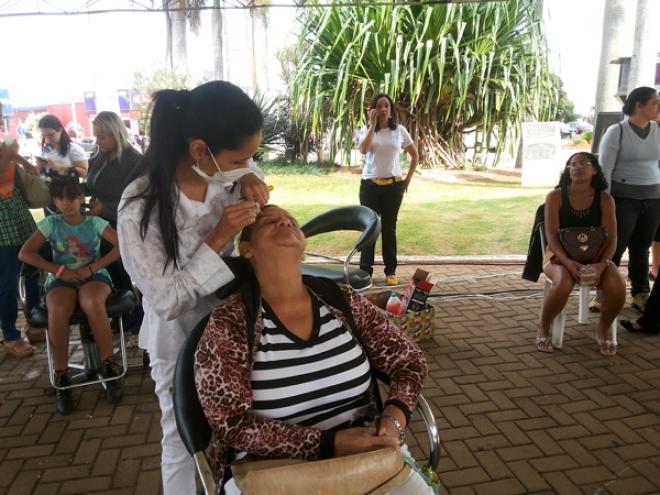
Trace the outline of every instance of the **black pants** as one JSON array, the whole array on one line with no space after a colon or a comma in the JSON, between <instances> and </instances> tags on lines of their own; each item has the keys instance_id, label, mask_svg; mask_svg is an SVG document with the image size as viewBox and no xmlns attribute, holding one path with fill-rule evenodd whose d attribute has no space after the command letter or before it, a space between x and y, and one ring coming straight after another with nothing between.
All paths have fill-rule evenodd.
<instances>
[{"instance_id":1,"label":"black pants","mask_svg":"<svg viewBox=\"0 0 660 495\"><path fill-rule=\"evenodd\" d=\"M133 285L129 275L125 270L122 263L121 258L106 267L112 279L114 287L121 290L132 290ZM127 332L134 334L138 334L144 315L142 306L139 302L133 311L129 314L122 317L124 328ZM100 252L102 256L106 254L112 249L112 245L104 239L101 239ZM116 224L110 222L111 226L116 229Z\"/></svg>"},{"instance_id":2,"label":"black pants","mask_svg":"<svg viewBox=\"0 0 660 495\"><path fill-rule=\"evenodd\" d=\"M646 303L644 312L642 317L637 320L637 322L640 326L644 327L646 331L653 333L660 333L660 282L656 281Z\"/></svg>"},{"instance_id":3,"label":"black pants","mask_svg":"<svg viewBox=\"0 0 660 495\"><path fill-rule=\"evenodd\" d=\"M369 207L377 213L381 219L382 252L386 275L395 275L397 266L397 250L396 227L398 214L405 190L404 181L385 186L380 186L368 180L361 180L359 196L361 205ZM375 246L371 246L361 252L360 263L360 268L373 275L373 269Z\"/></svg>"},{"instance_id":4,"label":"black pants","mask_svg":"<svg viewBox=\"0 0 660 495\"><path fill-rule=\"evenodd\" d=\"M631 282L631 295L642 294L648 294L650 290L648 277L649 265L649 249L654 238L660 222L660 199L639 200L615 197L617 228L617 247L613 261L618 266L624 251L628 248L629 258L628 276Z\"/></svg>"}]
</instances>

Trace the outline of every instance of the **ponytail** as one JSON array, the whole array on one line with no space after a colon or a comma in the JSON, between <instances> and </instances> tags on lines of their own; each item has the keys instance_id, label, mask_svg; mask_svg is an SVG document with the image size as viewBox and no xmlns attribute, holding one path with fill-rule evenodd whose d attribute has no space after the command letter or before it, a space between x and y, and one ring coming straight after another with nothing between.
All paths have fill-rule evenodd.
<instances>
[{"instance_id":1,"label":"ponytail","mask_svg":"<svg viewBox=\"0 0 660 495\"><path fill-rule=\"evenodd\" d=\"M176 171L179 161L188 155L188 143L196 138L205 141L212 153L216 154L223 150L232 150L240 148L246 140L258 132L263 124L263 118L257 104L237 86L225 81L211 81L192 90L163 90L155 93L151 119L150 144L145 154L143 164L148 180L146 188L128 201L140 198L146 199L140 225L140 232L143 240L148 230L152 211L157 205L158 219L166 256L164 271L170 262L178 267L179 239L175 220L177 204L176 183Z\"/></svg>"}]
</instances>

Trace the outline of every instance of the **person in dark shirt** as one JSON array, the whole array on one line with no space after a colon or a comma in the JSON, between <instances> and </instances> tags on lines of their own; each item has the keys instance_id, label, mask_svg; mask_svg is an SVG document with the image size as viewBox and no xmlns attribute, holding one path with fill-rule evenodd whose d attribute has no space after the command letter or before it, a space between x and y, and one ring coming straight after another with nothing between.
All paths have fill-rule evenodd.
<instances>
[{"instance_id":1,"label":"person in dark shirt","mask_svg":"<svg viewBox=\"0 0 660 495\"><path fill-rule=\"evenodd\" d=\"M89 169L86 183L87 191L93 198L90 209L88 214L101 217L109 222L113 229L117 229L117 210L120 199L126 185L138 173L142 155L130 145L128 130L119 116L115 112L103 111L98 114L93 122L93 132L97 141L98 151L89 161ZM116 287L125 290L133 288L129 275L125 272L121 259L108 266L108 270ZM124 318L124 325L133 335L137 335L143 318L143 310L139 304L133 312ZM128 340L131 346L136 345L136 336ZM103 243L101 249L102 253L111 247Z\"/></svg>"}]
</instances>

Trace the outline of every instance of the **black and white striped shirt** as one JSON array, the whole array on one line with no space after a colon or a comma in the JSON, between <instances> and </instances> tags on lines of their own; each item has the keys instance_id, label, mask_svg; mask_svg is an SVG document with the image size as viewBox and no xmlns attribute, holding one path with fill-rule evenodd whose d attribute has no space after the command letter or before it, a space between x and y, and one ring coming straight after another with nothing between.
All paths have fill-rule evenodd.
<instances>
[{"instance_id":1,"label":"black and white striped shirt","mask_svg":"<svg viewBox=\"0 0 660 495\"><path fill-rule=\"evenodd\" d=\"M328 430L365 415L369 410L368 390L371 382L370 366L366 354L350 332L316 297L312 297L313 305L313 332L308 342L301 340L284 326L265 302L262 311L264 326L252 370L252 388L253 408L255 415L321 429Z\"/></svg>"}]
</instances>

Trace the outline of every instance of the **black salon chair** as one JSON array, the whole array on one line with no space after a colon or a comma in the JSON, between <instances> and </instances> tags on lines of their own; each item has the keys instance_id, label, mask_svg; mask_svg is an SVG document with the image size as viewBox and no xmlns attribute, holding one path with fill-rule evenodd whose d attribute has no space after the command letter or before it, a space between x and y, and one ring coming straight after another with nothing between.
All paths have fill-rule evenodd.
<instances>
[{"instance_id":1,"label":"black salon chair","mask_svg":"<svg viewBox=\"0 0 660 495\"><path fill-rule=\"evenodd\" d=\"M54 371L49 338L46 338L49 377L51 388L47 389L47 393L53 393L56 388L62 390L94 384L101 384L105 389L107 382L120 379L125 375L128 367L122 316L130 314L135 307L136 301L134 293L129 290L111 292L106 302L106 309L108 316L118 328L119 340L119 347L122 359L122 372L118 377L104 378L100 373L102 361L92 333L85 314L78 306L70 319L70 325L78 325L83 356L82 362L75 362L69 361L68 367L79 372L71 376L71 385L59 387L54 384ZM28 325L37 328L48 328L48 311L43 297L40 304L25 315ZM23 263L21 270L19 285L19 297L23 306L26 307L26 280L39 269ZM39 251L40 255L48 261L52 261L52 251L49 243L44 243Z\"/></svg>"},{"instance_id":2,"label":"black salon chair","mask_svg":"<svg viewBox=\"0 0 660 495\"><path fill-rule=\"evenodd\" d=\"M174 409L177 427L184 444L189 452L193 456L205 493L209 495L217 493L217 487L206 454L206 450L211 439L211 429L205 416L196 391L194 376L194 354L200 339L208 322L209 316L205 316L196 326L186 339L178 355L174 378ZM438 466L440 451L440 443L439 432L433 412L424 397L420 395L417 407L417 412L425 423L429 442L429 453L427 466L436 471Z\"/></svg>"},{"instance_id":3,"label":"black salon chair","mask_svg":"<svg viewBox=\"0 0 660 495\"><path fill-rule=\"evenodd\" d=\"M343 283L349 285L359 292L364 291L372 286L371 276L363 270L349 267L351 259L355 253L361 251L375 243L380 233L381 227L380 220L377 214L368 207L356 205L332 209L311 219L301 227L306 238L325 233L340 231L358 231L362 233L345 259L342 265L332 264L322 264L302 263L302 274L327 278L339 283Z\"/></svg>"}]
</instances>

